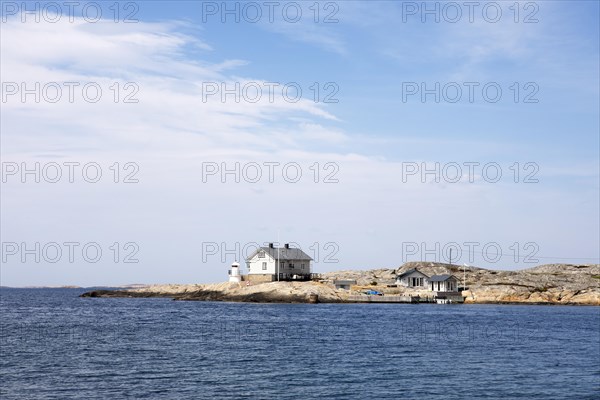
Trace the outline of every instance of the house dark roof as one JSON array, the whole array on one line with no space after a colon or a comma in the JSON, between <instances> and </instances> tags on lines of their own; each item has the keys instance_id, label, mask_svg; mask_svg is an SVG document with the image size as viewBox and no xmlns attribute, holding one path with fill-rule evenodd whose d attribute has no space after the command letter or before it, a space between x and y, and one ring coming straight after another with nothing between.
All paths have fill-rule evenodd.
<instances>
[{"instance_id":1,"label":"house dark roof","mask_svg":"<svg viewBox=\"0 0 600 400\"><path fill-rule=\"evenodd\" d=\"M294 248L281 248L261 247L251 254L248 258L248 260L252 259L259 251L263 251L269 255L277 261L278 256L280 260L305 260L309 261L313 259L305 253L300 249ZM279 255L277 254L279 249Z\"/></svg>"},{"instance_id":2,"label":"house dark roof","mask_svg":"<svg viewBox=\"0 0 600 400\"><path fill-rule=\"evenodd\" d=\"M337 285L354 285L358 282L355 280L334 280L334 284Z\"/></svg>"},{"instance_id":3,"label":"house dark roof","mask_svg":"<svg viewBox=\"0 0 600 400\"><path fill-rule=\"evenodd\" d=\"M429 278L429 281L432 282L441 282L449 280L451 278L457 279L452 276L453 275L444 274L442 275L435 275Z\"/></svg>"},{"instance_id":4,"label":"house dark roof","mask_svg":"<svg viewBox=\"0 0 600 400\"><path fill-rule=\"evenodd\" d=\"M423 275L428 278L428 276L417 269L416 268L412 268L412 269L406 271L400 275L397 276L396 279L401 279L406 276L409 275L414 272L417 272Z\"/></svg>"}]
</instances>

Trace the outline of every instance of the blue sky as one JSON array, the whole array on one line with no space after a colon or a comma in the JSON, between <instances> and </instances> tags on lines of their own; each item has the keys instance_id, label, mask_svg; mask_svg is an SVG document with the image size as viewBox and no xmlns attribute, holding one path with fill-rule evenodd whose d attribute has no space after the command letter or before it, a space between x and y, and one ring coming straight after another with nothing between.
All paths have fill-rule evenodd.
<instances>
[{"instance_id":1,"label":"blue sky","mask_svg":"<svg viewBox=\"0 0 600 400\"><path fill-rule=\"evenodd\" d=\"M181 2L137 1L136 23L113 23L111 2L100 2L105 19L90 24L76 8L73 23L64 14L57 23L26 19L3 2L1 36L3 96L9 83L96 82L105 90L100 102L21 102L18 94L2 100L2 160L13 165L59 162L99 163L104 177L100 182L21 182L19 174L7 176L2 189L2 243L98 242L105 254L96 264L83 260L38 263L3 246L2 285L109 285L135 283L222 281L234 255L221 255L237 245L278 240L320 249L315 270L398 267L405 259L403 243L418 243L433 248L451 243L499 244L504 256L493 263L479 254L471 261L465 257L458 261L495 269L519 269L550 262L598 263L599 221L599 3L594 1L557 1L519 2L519 22L514 22L513 2L496 2L503 14L495 24L486 20L478 7L471 23L464 10L458 22L422 20L420 12L402 17L416 2L368 1L318 2L320 21L313 22L313 2L300 2L304 15L296 24L285 21L277 7L273 23L264 15L258 23L221 21L220 15L203 15L203 10L223 2ZM206 163L237 163L294 162L300 164L304 179L292 185L279 175L274 182L221 182L218 175L202 181L202 170ZM202 102L203 84L226 84L232 88L235 83L296 82L303 90L302 100L292 104L276 94L274 102L222 101L216 96ZM402 171L408 163L431 164L496 163L504 175L498 183L488 183L479 169L473 182L421 182L419 174L403 182ZM460 102L436 101L429 94L422 103L419 93L402 99L407 82L433 88L437 81L442 86L452 83L464 89ZM139 184L110 183L113 162L137 164ZM138 104L113 103L111 84L136 83ZM325 83L335 84L337 103L314 102L310 88L315 81L326 94ZM138 263L122 263L123 248L115 263L110 245L136 243ZM480 88L492 82L502 89L502 97L495 104L484 100ZM322 183L327 163L336 164L338 183ZM527 162L535 163L537 183L522 183ZM202 249L208 243L219 243L219 254L206 257ZM465 82L476 82L474 102L468 102ZM337 262L323 263L323 254L331 250L334 242ZM524 262L524 255L535 246L538 263ZM321 168L319 184L310 180L314 163ZM338 23L323 23L323 16L333 10ZM515 162L520 168L519 183L512 178ZM523 102L534 88L536 103ZM524 23L523 19L532 12L537 23ZM120 18L133 9L123 2ZM517 103L513 99L515 81L520 89ZM430 2L429 6L448 7L449 2ZM520 249L519 258L512 257L514 242ZM265 12L265 2L255 2Z\"/></svg>"}]
</instances>

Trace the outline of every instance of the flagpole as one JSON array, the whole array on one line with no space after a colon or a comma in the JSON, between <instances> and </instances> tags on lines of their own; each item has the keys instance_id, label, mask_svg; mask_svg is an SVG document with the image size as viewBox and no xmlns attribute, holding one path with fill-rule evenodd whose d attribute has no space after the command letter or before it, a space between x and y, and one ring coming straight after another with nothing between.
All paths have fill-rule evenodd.
<instances>
[{"instance_id":1,"label":"flagpole","mask_svg":"<svg viewBox=\"0 0 600 400\"><path fill-rule=\"evenodd\" d=\"M276 267L277 275L277 281L281 280L279 278L280 256L280 250L279 239L280 241L279 234L279 230L278 228L277 239L277 263Z\"/></svg>"}]
</instances>

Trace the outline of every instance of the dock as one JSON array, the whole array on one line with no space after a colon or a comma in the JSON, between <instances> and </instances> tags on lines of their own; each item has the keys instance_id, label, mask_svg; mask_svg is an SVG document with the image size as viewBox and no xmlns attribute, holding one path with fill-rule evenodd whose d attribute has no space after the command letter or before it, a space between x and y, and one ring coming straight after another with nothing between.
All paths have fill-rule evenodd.
<instances>
[{"instance_id":1,"label":"dock","mask_svg":"<svg viewBox=\"0 0 600 400\"><path fill-rule=\"evenodd\" d=\"M350 295L348 298L348 302L365 303L435 303L435 300L431 297L410 296L392 295L385 295L381 296L377 295Z\"/></svg>"},{"instance_id":2,"label":"dock","mask_svg":"<svg viewBox=\"0 0 600 400\"><path fill-rule=\"evenodd\" d=\"M349 296L347 301L357 303L410 303L414 304L419 303L455 304L460 304L464 302L464 297L456 292L438 292L431 296L417 296L395 295L370 295L362 294Z\"/></svg>"}]
</instances>

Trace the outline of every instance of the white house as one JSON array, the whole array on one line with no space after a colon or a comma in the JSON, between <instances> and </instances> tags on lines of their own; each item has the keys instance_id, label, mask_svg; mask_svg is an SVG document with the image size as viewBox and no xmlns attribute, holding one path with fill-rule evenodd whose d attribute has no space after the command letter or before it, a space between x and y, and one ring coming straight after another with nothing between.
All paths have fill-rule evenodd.
<instances>
[{"instance_id":1,"label":"white house","mask_svg":"<svg viewBox=\"0 0 600 400\"><path fill-rule=\"evenodd\" d=\"M306 280L310 279L312 258L305 253L300 249L291 247L286 243L283 248L275 248L272 242L268 247L260 247L245 260L248 268L248 276L249 280L261 280L265 281L276 280Z\"/></svg>"},{"instance_id":2,"label":"white house","mask_svg":"<svg viewBox=\"0 0 600 400\"><path fill-rule=\"evenodd\" d=\"M401 274L396 277L396 284L404 287L424 290L428 290L434 292L456 292L458 289L458 279L452 275L445 274L443 275L434 275L430 277L414 268Z\"/></svg>"},{"instance_id":3,"label":"white house","mask_svg":"<svg viewBox=\"0 0 600 400\"><path fill-rule=\"evenodd\" d=\"M406 287L414 288L425 289L429 286L428 281L429 277L416 269L417 268L413 268L396 277L396 284Z\"/></svg>"},{"instance_id":4,"label":"white house","mask_svg":"<svg viewBox=\"0 0 600 400\"><path fill-rule=\"evenodd\" d=\"M457 291L458 287L458 282L457 278L451 275L444 274L446 275L435 275L429 278L430 291L441 292L453 292Z\"/></svg>"}]
</instances>

